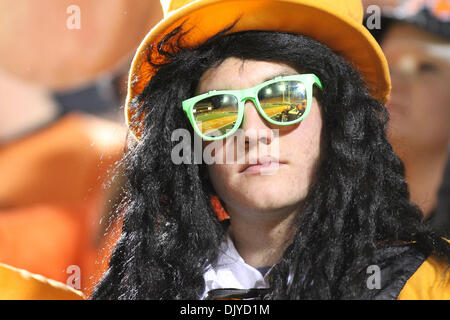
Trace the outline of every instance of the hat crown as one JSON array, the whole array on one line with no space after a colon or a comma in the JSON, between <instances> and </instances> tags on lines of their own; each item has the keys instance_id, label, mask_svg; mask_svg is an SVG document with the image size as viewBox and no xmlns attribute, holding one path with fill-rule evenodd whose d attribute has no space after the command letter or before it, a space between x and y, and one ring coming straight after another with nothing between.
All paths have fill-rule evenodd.
<instances>
[{"instance_id":1,"label":"hat crown","mask_svg":"<svg viewBox=\"0 0 450 320\"><path fill-rule=\"evenodd\" d=\"M361 0L275 0L281 2L306 3L310 2L316 5L320 5L328 8L332 8L334 12L352 18L355 22L362 23L363 19L363 8ZM179 9L185 6L195 2L201 2L205 0L160 0L164 13L164 17L167 17L170 13ZM274 0L257 0L260 1L276 1ZM239 0L242 1L249 1L247 0Z\"/></svg>"}]
</instances>

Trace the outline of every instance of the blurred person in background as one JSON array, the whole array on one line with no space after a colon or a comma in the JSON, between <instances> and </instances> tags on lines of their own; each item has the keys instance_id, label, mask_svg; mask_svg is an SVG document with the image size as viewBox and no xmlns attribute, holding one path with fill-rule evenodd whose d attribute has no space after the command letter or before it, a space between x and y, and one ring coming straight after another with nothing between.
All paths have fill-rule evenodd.
<instances>
[{"instance_id":1,"label":"blurred person in background","mask_svg":"<svg viewBox=\"0 0 450 320\"><path fill-rule=\"evenodd\" d=\"M0 263L41 275L73 286L88 295L102 269L106 267L95 263L105 240L100 224L109 195L103 186L113 165L121 157L125 135L121 105L125 89L129 61L146 30L162 17L159 1L121 0L60 0L24 1L0 0L0 177Z\"/></svg>"},{"instance_id":2,"label":"blurred person in background","mask_svg":"<svg viewBox=\"0 0 450 320\"><path fill-rule=\"evenodd\" d=\"M450 238L450 164L449 160L450 114L450 0L375 1L366 1L366 6L373 4L382 6L381 28L370 30L381 45L389 64L392 81L392 94L387 106L390 116L388 135L395 151L404 162L406 177L409 187L412 202L416 203L423 211L427 222L431 224L440 235Z\"/></svg>"}]
</instances>

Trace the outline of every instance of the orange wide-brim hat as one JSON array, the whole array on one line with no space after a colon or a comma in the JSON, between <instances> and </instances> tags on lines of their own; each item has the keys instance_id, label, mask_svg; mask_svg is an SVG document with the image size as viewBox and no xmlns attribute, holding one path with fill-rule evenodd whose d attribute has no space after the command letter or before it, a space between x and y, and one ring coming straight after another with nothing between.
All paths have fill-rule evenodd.
<instances>
[{"instance_id":1,"label":"orange wide-brim hat","mask_svg":"<svg viewBox=\"0 0 450 320\"><path fill-rule=\"evenodd\" d=\"M363 7L360 0L161 0L164 13L164 19L151 29L142 42L135 55L130 70L125 110L127 123L132 134L137 138L141 135L143 114L136 116L140 106L135 98L141 94L151 78L157 70L148 61L149 57L154 61L167 61L167 57L160 57L154 45L160 41L169 33L182 24L182 32L190 31L183 37L183 45L194 47L203 43L209 38L228 27L237 20L235 26L227 34L243 31L254 30L279 31L300 34L310 37L324 44L344 57L359 71L366 83L371 95L383 104L389 99L391 85L387 61L379 45L363 24Z\"/></svg>"}]
</instances>

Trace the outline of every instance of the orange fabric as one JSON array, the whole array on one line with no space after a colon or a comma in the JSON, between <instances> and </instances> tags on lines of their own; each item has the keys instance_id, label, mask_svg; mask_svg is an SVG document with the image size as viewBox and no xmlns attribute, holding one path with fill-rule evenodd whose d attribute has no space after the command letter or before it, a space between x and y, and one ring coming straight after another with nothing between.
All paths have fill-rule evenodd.
<instances>
[{"instance_id":1,"label":"orange fabric","mask_svg":"<svg viewBox=\"0 0 450 320\"><path fill-rule=\"evenodd\" d=\"M82 293L71 288L61 283L31 273L25 270L18 269L4 264L0 264L0 300L82 300L83 298Z\"/></svg>"},{"instance_id":2,"label":"orange fabric","mask_svg":"<svg viewBox=\"0 0 450 320\"><path fill-rule=\"evenodd\" d=\"M397 300L450 300L450 271L445 264L433 257L429 257L406 283L399 295Z\"/></svg>"},{"instance_id":3,"label":"orange fabric","mask_svg":"<svg viewBox=\"0 0 450 320\"><path fill-rule=\"evenodd\" d=\"M212 206L220 221L227 219L229 217L222 205L219 198L215 195L211 195L211 202Z\"/></svg>"},{"instance_id":4,"label":"orange fabric","mask_svg":"<svg viewBox=\"0 0 450 320\"><path fill-rule=\"evenodd\" d=\"M448 15L450 12L450 2L447 0L438 0L434 8L435 12L438 13L445 13Z\"/></svg>"},{"instance_id":5,"label":"orange fabric","mask_svg":"<svg viewBox=\"0 0 450 320\"><path fill-rule=\"evenodd\" d=\"M432 9L433 14L437 16L438 18L443 19L449 19L450 15L450 1L446 0L438 0L434 7Z\"/></svg>"},{"instance_id":6,"label":"orange fabric","mask_svg":"<svg viewBox=\"0 0 450 320\"><path fill-rule=\"evenodd\" d=\"M99 221L103 212L107 194L102 185L114 163L121 157L124 141L117 138L124 129L105 121L86 115L72 114L30 136L0 148L0 236L0 262L65 283L71 275L67 267L74 265L80 267L81 288L86 294L92 285L91 276L96 272L98 267L95 263L100 247L98 243Z\"/></svg>"},{"instance_id":7,"label":"orange fabric","mask_svg":"<svg viewBox=\"0 0 450 320\"><path fill-rule=\"evenodd\" d=\"M135 97L141 93L155 72L155 68L149 64L148 59L149 55L158 62L167 62L167 57L160 56L154 45L176 27L184 23L183 31L190 31L183 39L183 45L195 47L240 18L236 24L230 32L236 32L248 30L269 30L296 33L306 35L323 43L335 51L340 53L357 68L366 81L373 96L384 103L388 100L391 84L387 61L379 45L362 23L363 19L363 8L360 0L202 0L171 0L162 2L165 18L150 31L142 42L135 55L130 71L128 86L128 92L125 111L127 122L131 132L138 138L142 131L141 117L135 119L140 106L136 104ZM171 48L169 43L165 49Z\"/></svg>"}]
</instances>

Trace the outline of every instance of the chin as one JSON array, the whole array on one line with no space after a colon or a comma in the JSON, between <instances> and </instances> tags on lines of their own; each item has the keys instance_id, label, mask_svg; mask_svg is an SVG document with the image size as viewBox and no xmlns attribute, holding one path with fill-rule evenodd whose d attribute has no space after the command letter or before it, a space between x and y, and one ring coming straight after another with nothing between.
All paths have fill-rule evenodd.
<instances>
[{"instance_id":1,"label":"chin","mask_svg":"<svg viewBox=\"0 0 450 320\"><path fill-rule=\"evenodd\" d=\"M300 203L303 198L305 198L300 195L290 194L286 191L286 192L271 192L260 192L259 196L254 197L250 193L248 198L241 198L239 202L241 203L243 207L248 207L249 211L262 212L266 212L279 210L283 208L292 207Z\"/></svg>"}]
</instances>

